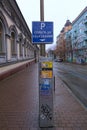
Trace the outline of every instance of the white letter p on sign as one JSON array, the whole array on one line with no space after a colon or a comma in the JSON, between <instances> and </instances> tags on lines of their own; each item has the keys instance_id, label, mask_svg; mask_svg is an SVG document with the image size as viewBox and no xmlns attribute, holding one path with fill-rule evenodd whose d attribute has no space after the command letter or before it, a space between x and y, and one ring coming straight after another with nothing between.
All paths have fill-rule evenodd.
<instances>
[{"instance_id":1,"label":"white letter p on sign","mask_svg":"<svg viewBox=\"0 0 87 130\"><path fill-rule=\"evenodd\" d=\"M45 23L41 23L41 30L45 27Z\"/></svg>"}]
</instances>

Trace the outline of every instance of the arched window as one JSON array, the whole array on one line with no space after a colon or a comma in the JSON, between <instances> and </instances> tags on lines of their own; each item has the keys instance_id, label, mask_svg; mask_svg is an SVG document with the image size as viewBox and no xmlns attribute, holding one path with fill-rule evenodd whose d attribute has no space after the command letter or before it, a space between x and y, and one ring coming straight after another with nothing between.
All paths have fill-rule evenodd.
<instances>
[{"instance_id":1,"label":"arched window","mask_svg":"<svg viewBox=\"0 0 87 130\"><path fill-rule=\"evenodd\" d=\"M20 37L19 42L19 53L21 57L22 55L22 39Z\"/></svg>"},{"instance_id":2,"label":"arched window","mask_svg":"<svg viewBox=\"0 0 87 130\"><path fill-rule=\"evenodd\" d=\"M26 58L26 38L24 41L24 54Z\"/></svg>"},{"instance_id":3,"label":"arched window","mask_svg":"<svg viewBox=\"0 0 87 130\"><path fill-rule=\"evenodd\" d=\"M15 33L13 31L11 34L11 52L13 56L16 52L15 51Z\"/></svg>"},{"instance_id":4,"label":"arched window","mask_svg":"<svg viewBox=\"0 0 87 130\"><path fill-rule=\"evenodd\" d=\"M3 50L3 28L1 22L0 25L0 54Z\"/></svg>"}]
</instances>

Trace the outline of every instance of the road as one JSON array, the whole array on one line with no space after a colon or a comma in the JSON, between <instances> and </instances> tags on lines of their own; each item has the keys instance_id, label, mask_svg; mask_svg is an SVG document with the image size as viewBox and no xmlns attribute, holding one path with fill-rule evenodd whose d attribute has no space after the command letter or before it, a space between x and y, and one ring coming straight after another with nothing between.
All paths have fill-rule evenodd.
<instances>
[{"instance_id":1,"label":"road","mask_svg":"<svg viewBox=\"0 0 87 130\"><path fill-rule=\"evenodd\" d=\"M55 74L61 78L71 90L74 94L87 109L87 65L79 65L67 63L62 62L58 63L60 62L54 62L54 70L57 70L54 72L56 72Z\"/></svg>"}]
</instances>

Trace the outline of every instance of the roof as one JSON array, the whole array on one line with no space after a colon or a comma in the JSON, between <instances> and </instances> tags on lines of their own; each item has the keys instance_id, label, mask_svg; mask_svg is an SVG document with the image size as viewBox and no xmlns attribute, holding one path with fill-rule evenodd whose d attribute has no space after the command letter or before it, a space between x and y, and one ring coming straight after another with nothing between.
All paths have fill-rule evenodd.
<instances>
[{"instance_id":1,"label":"roof","mask_svg":"<svg viewBox=\"0 0 87 130\"><path fill-rule=\"evenodd\" d=\"M67 20L65 24L65 28L66 26L70 26L72 23L71 24L70 20Z\"/></svg>"},{"instance_id":2,"label":"roof","mask_svg":"<svg viewBox=\"0 0 87 130\"><path fill-rule=\"evenodd\" d=\"M73 24L84 14L87 10L87 5L83 10L76 18L72 23Z\"/></svg>"}]
</instances>

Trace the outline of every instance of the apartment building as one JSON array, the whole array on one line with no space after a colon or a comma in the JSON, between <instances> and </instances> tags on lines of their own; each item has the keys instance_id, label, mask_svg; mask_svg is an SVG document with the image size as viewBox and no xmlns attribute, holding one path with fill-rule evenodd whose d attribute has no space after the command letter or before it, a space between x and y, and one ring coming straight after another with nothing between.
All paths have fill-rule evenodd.
<instances>
[{"instance_id":1,"label":"apartment building","mask_svg":"<svg viewBox=\"0 0 87 130\"><path fill-rule=\"evenodd\" d=\"M57 57L62 58L64 59L62 60L66 60L66 53L68 53L68 50L66 50L66 42L67 42L66 39L66 34L70 29L71 31L72 25L70 21L70 20L66 20L66 22L64 26L60 32L61 33L57 36L56 45L57 43L56 50L57 54L56 52ZM69 43L67 43L67 44L68 44Z\"/></svg>"},{"instance_id":2,"label":"apartment building","mask_svg":"<svg viewBox=\"0 0 87 130\"><path fill-rule=\"evenodd\" d=\"M83 10L78 16L72 23L72 29L66 33L66 46L69 47L70 50L68 54L66 56L68 57L66 58L68 62L70 58L71 59L70 61L77 63L87 63L87 8L86 6Z\"/></svg>"}]
</instances>

